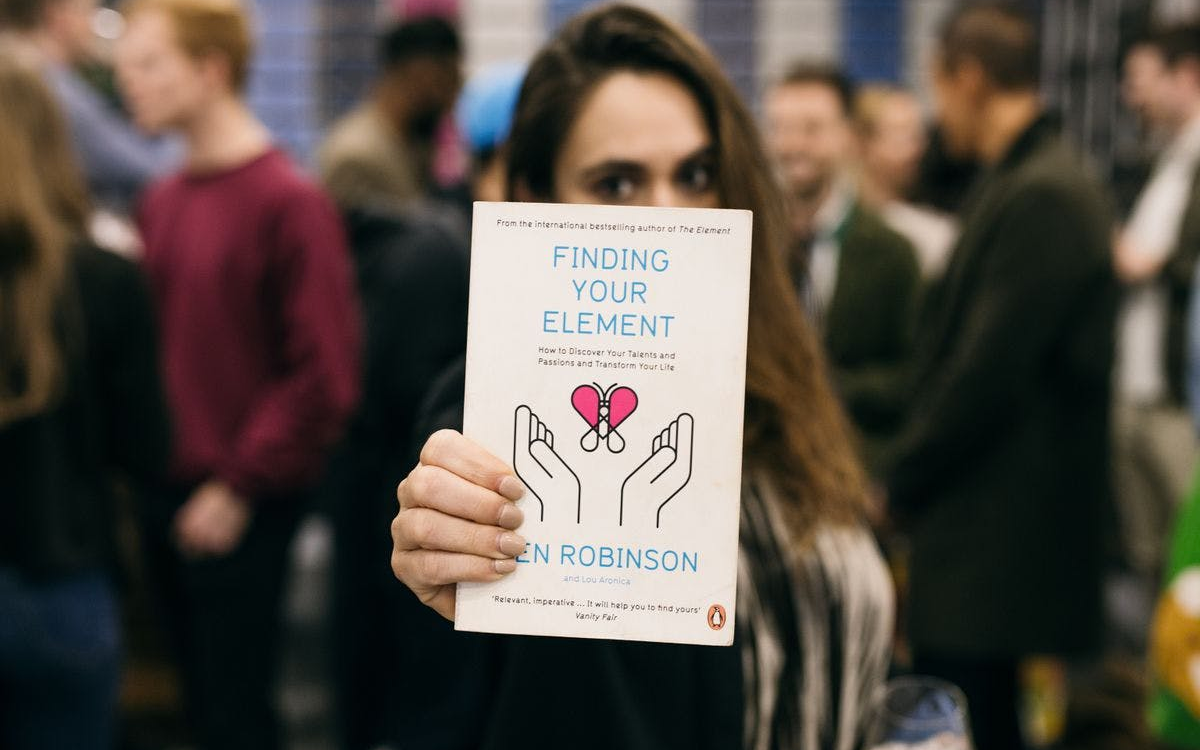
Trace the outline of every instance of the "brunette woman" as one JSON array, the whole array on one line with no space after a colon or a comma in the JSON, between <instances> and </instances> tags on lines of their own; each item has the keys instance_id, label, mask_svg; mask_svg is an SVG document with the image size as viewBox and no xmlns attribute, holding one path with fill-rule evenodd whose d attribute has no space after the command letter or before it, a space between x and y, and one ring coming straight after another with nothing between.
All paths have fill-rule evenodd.
<instances>
[{"instance_id":1,"label":"brunette woman","mask_svg":"<svg viewBox=\"0 0 1200 750\"><path fill-rule=\"evenodd\" d=\"M156 477L166 460L167 430L158 381L149 301L138 271L129 262L87 244L84 224L89 213L81 176L73 162L64 125L39 76L0 51L0 253L0 746L8 750L108 748L111 742L119 671L119 623L109 574L112 484L119 474L131 481Z\"/></svg>"},{"instance_id":2,"label":"brunette woman","mask_svg":"<svg viewBox=\"0 0 1200 750\"><path fill-rule=\"evenodd\" d=\"M792 293L782 259L787 230L783 206L753 120L713 57L693 36L646 10L614 4L576 17L534 58L521 91L510 141L508 190L515 200L685 207L750 209L755 213L750 300L737 636L732 649L636 643L502 637L491 702L483 707L484 747L722 748L855 748L867 706L887 667L893 605L887 573L862 519L866 494L844 416L831 390L819 346ZM456 432L443 430L428 438L417 466L398 488L400 511L393 523L393 572L432 608L452 618L457 581L495 581L516 569L511 552L522 550L520 499L525 491L509 466Z\"/></svg>"}]
</instances>

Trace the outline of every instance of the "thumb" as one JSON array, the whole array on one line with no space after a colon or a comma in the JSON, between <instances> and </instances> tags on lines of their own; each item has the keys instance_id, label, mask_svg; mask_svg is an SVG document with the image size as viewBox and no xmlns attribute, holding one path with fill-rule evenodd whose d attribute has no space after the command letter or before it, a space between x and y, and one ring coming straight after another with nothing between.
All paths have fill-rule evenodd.
<instances>
[{"instance_id":1,"label":"thumb","mask_svg":"<svg viewBox=\"0 0 1200 750\"><path fill-rule=\"evenodd\" d=\"M570 472L562 458L543 440L536 440L530 446L530 453L545 469L551 478L557 477Z\"/></svg>"},{"instance_id":2,"label":"thumb","mask_svg":"<svg viewBox=\"0 0 1200 750\"><path fill-rule=\"evenodd\" d=\"M644 477L647 482L652 484L675 462L677 454L674 448L664 446L650 456L650 458L636 471L640 476Z\"/></svg>"}]
</instances>

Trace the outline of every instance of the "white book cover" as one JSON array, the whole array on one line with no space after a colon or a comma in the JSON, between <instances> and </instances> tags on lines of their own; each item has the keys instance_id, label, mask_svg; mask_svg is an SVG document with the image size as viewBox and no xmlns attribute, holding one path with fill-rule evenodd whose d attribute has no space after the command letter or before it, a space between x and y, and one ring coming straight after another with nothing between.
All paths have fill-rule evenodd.
<instances>
[{"instance_id":1,"label":"white book cover","mask_svg":"<svg viewBox=\"0 0 1200 750\"><path fill-rule=\"evenodd\" d=\"M458 585L456 628L469 631L721 645L732 644L736 589L752 214L748 211L481 202L474 207L464 427L467 436L510 463L529 490L520 502L526 519L519 531L529 543L514 572L498 583Z\"/></svg>"}]
</instances>

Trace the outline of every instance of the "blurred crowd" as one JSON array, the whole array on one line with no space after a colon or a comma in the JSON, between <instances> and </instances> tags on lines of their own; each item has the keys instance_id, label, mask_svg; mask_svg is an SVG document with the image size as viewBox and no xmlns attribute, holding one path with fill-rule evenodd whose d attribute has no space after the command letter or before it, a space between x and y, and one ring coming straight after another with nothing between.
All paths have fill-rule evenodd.
<instances>
[{"instance_id":1,"label":"blurred crowd","mask_svg":"<svg viewBox=\"0 0 1200 750\"><path fill-rule=\"evenodd\" d=\"M465 81L461 34L441 16L404 17L379 28L376 78L363 100L330 127L310 167L280 148L244 98L255 42L249 13L238 0L125 0L112 38L98 52L96 0L0 0L0 749L151 747L128 722L130 627L161 631L179 692L180 722L160 746L266 750L285 746L276 699L289 554L303 519L320 513L334 530L327 644L337 745L348 750L516 747L524 736L520 681L576 659L612 675L591 705L613 724L597 731L566 702L549 722L589 736L519 746L732 747L706 703L669 703L651 720L621 698L640 663L684 682L729 669L742 675L732 736L751 748L860 748L872 718L871 698L891 675L934 675L963 690L975 748L1200 748L1200 294L1200 25L1153 23L1123 31L1120 102L1136 120L1147 166L1131 207L1118 209L1104 176L1073 148L1041 101L1038 24L1009 3L964 3L949 15L930 58L931 102L898 85L851 79L835 62L803 56L764 90L756 123L700 42L650 13L613 5L575 19L528 64L491 65ZM450 540L468 513L441 508L417 533L413 511L435 508L417 486L472 475L454 464L472 449L427 440L436 428L461 426L472 201L525 200L752 208L756 212L746 456L748 480L742 503L771 521L742 520L745 620L738 619L742 666L671 651L570 644L552 652L452 630L445 586L473 577L414 562L413 552L468 552ZM644 154L611 112L653 101L674 119ZM433 165L448 121L470 166L455 184L437 180ZM617 150L595 169L578 159L607 127ZM109 68L117 99L84 73ZM876 557L887 566L891 585L872 587ZM508 573L505 542L486 575ZM131 602L145 600L149 624L130 615ZM828 625L814 644L805 614Z\"/></svg>"}]
</instances>

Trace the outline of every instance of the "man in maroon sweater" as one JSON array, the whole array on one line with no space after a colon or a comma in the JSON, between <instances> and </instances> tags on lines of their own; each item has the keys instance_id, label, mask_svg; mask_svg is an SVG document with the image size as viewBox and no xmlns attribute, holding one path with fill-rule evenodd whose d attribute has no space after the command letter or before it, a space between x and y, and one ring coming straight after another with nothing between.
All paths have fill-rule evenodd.
<instances>
[{"instance_id":1,"label":"man in maroon sweater","mask_svg":"<svg viewBox=\"0 0 1200 750\"><path fill-rule=\"evenodd\" d=\"M268 132L241 100L252 42L246 15L236 0L138 0L126 5L128 28L118 52L118 76L137 123L151 131L178 131L188 144L186 168L149 189L139 213L148 270L160 317L164 375L175 424L173 484L153 508L147 546L164 594L179 650L189 710L204 748L269 750L280 746L273 697L281 596L289 544L307 492L315 484L331 445L339 436L357 397L359 324L343 230L332 204L271 142Z\"/></svg>"}]
</instances>

